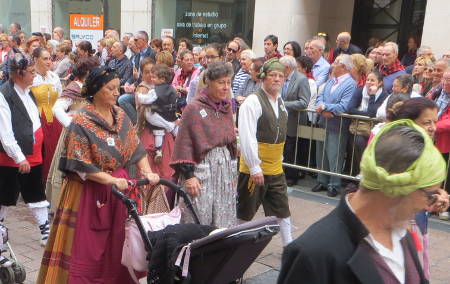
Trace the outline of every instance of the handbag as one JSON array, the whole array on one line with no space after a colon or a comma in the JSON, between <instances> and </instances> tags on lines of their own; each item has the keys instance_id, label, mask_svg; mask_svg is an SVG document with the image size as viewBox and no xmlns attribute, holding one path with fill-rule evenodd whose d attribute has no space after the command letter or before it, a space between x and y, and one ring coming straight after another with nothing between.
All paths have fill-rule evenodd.
<instances>
[{"instance_id":1,"label":"handbag","mask_svg":"<svg viewBox=\"0 0 450 284\"><path fill-rule=\"evenodd\" d=\"M171 211L165 192L165 187L161 185L157 185L147 189L149 187L144 187L139 190L141 198L142 204L142 210L141 214L144 215L156 213L167 213Z\"/></svg>"},{"instance_id":2,"label":"handbag","mask_svg":"<svg viewBox=\"0 0 450 284\"><path fill-rule=\"evenodd\" d=\"M355 135L370 136L371 130L373 128L374 124L372 121L366 121L357 119L353 119L349 127L349 130L351 134Z\"/></svg>"}]
</instances>

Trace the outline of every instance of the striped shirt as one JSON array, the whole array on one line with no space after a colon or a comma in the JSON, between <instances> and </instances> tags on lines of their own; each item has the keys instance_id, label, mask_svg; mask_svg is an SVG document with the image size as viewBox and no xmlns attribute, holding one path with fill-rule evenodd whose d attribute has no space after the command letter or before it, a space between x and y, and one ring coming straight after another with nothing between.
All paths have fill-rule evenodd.
<instances>
[{"instance_id":1,"label":"striped shirt","mask_svg":"<svg viewBox=\"0 0 450 284\"><path fill-rule=\"evenodd\" d=\"M232 88L233 96L236 97L237 92L247 80L248 79L250 75L241 68L237 73L234 78L232 85Z\"/></svg>"}]
</instances>

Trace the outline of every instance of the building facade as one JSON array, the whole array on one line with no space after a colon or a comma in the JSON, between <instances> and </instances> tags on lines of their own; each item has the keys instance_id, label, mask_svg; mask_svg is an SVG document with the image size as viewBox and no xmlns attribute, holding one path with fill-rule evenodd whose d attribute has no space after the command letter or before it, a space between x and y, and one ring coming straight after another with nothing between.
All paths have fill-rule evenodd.
<instances>
[{"instance_id":1,"label":"building facade","mask_svg":"<svg viewBox=\"0 0 450 284\"><path fill-rule=\"evenodd\" d=\"M400 44L401 51L405 50L408 37L414 35L422 39L422 44L432 46L438 58L450 47L450 40L445 37L450 31L448 16L450 12L450 2L446 0L286 0L279 1L269 0L91 0L0 0L0 21L5 31L12 20L21 23L25 32L36 31L49 31L56 26L63 26L68 32L69 26L69 14L95 14L104 16L105 28L113 28L123 33L146 29L153 38L163 35L172 35L178 38L185 37L192 39L196 44L201 45L216 41L224 42L235 36L240 36L250 43L257 54L263 54L263 38L270 33L279 36L280 47L289 40L295 40L301 43L319 32L324 32L330 35L330 45L333 46L337 34L342 31L352 32L352 41L363 48L367 47L368 40L372 37L395 41Z\"/></svg>"}]
</instances>

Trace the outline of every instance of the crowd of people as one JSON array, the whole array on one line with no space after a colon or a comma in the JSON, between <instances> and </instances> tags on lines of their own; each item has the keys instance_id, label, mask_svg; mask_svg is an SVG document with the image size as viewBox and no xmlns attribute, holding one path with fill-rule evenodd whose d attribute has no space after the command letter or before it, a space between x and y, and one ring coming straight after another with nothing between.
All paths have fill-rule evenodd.
<instances>
[{"instance_id":1,"label":"crowd of people","mask_svg":"<svg viewBox=\"0 0 450 284\"><path fill-rule=\"evenodd\" d=\"M339 174L361 175L363 188L339 206L342 212L354 208L357 213L372 197L389 212L390 196L411 195L417 182L423 187L436 186L448 176L448 170L439 168L428 183L417 177L389 180L388 173L409 172L420 151L406 149L409 142L436 157L436 167L448 162L450 149L450 50L437 60L430 47L422 46L414 36L408 40L408 51L400 58L397 43L372 38L365 52L351 42L351 35L347 32L339 33L333 49L327 34L320 33L303 43L289 41L280 49L277 35L268 35L264 40L264 54L259 56L238 36L226 43L211 43L203 47L193 46L189 39L169 37L150 39L147 32L124 33L122 39L116 30L107 30L95 49L89 41L72 42L61 27L56 27L51 34L33 33L29 36L22 32L18 23L12 23L8 34L1 34L0 141L0 222L6 217L8 206L15 206L20 193L36 218L45 250L37 283L133 283L125 267L120 264L126 214L125 206L113 198L107 187L113 185L128 193L129 170L135 165L134 177L146 177L155 185L160 178L175 180L187 190L203 224L226 228L253 219L262 203L266 216L277 216L283 247L292 242L290 213L287 190L307 174L292 167L282 167L283 163L304 165ZM415 209L417 225L426 243L427 214L417 212L427 210L449 220L448 195L450 185L447 181L445 191L436 189L429 195L437 206ZM297 278L312 272L305 268L294 271L298 250L318 237L311 233L288 248L283 261L281 283L294 283ZM345 195L340 176L320 172L312 192L326 191L329 196ZM324 128L324 141L311 141L298 135L299 126L310 126ZM365 116L383 121L375 126L373 120L343 119L340 115L345 113ZM429 278L426 250L421 257L424 277ZM385 178L393 190L375 186ZM363 214L363 222L371 231L372 219ZM173 207L174 194L167 189L167 198ZM6 257L0 256L0 265L11 264ZM406 281L394 271L393 275L401 284ZM375 162L374 154L387 158ZM331 268L328 278L339 273ZM183 222L191 222L190 216L184 215ZM414 144L414 139L423 141L420 147ZM372 172L381 166L385 172ZM49 212L53 218L50 230ZM442 155L436 153L433 142ZM373 243L381 236L375 234Z\"/></svg>"}]
</instances>

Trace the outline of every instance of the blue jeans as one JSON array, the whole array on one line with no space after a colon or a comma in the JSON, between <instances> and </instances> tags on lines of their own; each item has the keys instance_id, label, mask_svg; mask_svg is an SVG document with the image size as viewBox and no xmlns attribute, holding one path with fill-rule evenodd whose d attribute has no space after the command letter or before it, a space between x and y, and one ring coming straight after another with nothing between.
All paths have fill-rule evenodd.
<instances>
[{"instance_id":1,"label":"blue jeans","mask_svg":"<svg viewBox=\"0 0 450 284\"><path fill-rule=\"evenodd\" d=\"M118 99L118 103L121 108L122 108L129 117L133 124L137 124L137 114L136 107L135 98L134 94L122 94Z\"/></svg>"},{"instance_id":2,"label":"blue jeans","mask_svg":"<svg viewBox=\"0 0 450 284\"><path fill-rule=\"evenodd\" d=\"M342 130L340 138L339 135L339 130L327 130L326 133L324 142L317 141L316 151L317 167L319 169L336 173L342 173L345 155L347 144L348 135L348 131ZM330 186L339 190L341 186L341 178L324 174L319 174L317 179L319 183L326 187Z\"/></svg>"}]
</instances>

